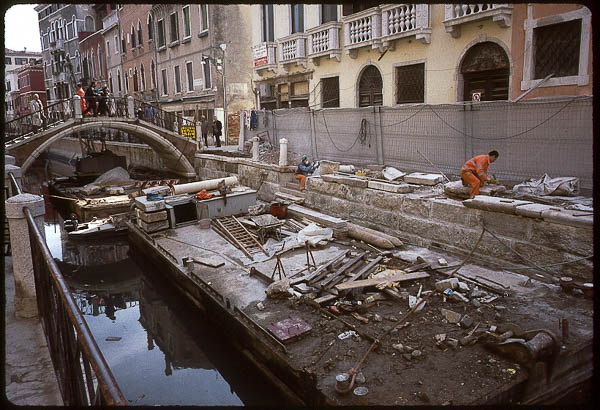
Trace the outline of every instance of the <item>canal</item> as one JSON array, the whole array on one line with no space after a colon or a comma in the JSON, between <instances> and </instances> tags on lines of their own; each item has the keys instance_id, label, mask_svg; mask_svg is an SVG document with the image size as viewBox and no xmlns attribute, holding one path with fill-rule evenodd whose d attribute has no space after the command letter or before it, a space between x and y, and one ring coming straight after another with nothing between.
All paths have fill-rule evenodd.
<instances>
[{"instance_id":1,"label":"canal","mask_svg":"<svg viewBox=\"0 0 600 410\"><path fill-rule=\"evenodd\" d=\"M153 267L148 265L131 252L125 236L97 241L71 240L62 227L63 216L47 199L45 229L48 246L59 265L98 345L128 402L133 405L258 406L282 404L282 400L264 377L253 370L242 356L231 348L227 338L209 326L205 316L197 308L187 305Z\"/></svg>"}]
</instances>

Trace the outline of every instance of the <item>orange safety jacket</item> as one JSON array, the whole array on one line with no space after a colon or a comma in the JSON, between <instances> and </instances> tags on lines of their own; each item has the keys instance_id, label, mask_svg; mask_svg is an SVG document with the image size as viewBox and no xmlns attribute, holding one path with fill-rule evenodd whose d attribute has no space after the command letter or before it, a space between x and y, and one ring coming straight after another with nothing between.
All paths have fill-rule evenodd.
<instances>
[{"instance_id":1,"label":"orange safety jacket","mask_svg":"<svg viewBox=\"0 0 600 410\"><path fill-rule=\"evenodd\" d=\"M471 171L479 178L483 181L487 180L488 175L487 174L488 167L490 163L489 155L485 154L483 155L479 155L467 161L462 167L462 171Z\"/></svg>"}]
</instances>

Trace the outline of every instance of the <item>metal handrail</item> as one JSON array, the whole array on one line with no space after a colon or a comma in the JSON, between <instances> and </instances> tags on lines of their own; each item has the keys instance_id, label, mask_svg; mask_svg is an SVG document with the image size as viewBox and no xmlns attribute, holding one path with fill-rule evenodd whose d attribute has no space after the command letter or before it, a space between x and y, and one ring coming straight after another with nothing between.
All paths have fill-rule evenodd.
<instances>
[{"instance_id":1,"label":"metal handrail","mask_svg":"<svg viewBox=\"0 0 600 410\"><path fill-rule=\"evenodd\" d=\"M74 117L74 108L72 99L63 99L47 106L42 111L45 119L40 118L42 125L36 125L37 120L35 117L41 114L37 111L6 122L6 132L5 143L21 137L28 134L37 132L40 128L44 129L55 124L62 122Z\"/></svg>"},{"instance_id":2,"label":"metal handrail","mask_svg":"<svg viewBox=\"0 0 600 410\"><path fill-rule=\"evenodd\" d=\"M134 99L134 109L138 118L151 122L163 128L177 133L181 136L181 130L183 126L195 126L195 122L187 119L173 112L166 111L145 101ZM152 107L153 112L148 115L146 113L146 107Z\"/></svg>"},{"instance_id":3,"label":"metal handrail","mask_svg":"<svg viewBox=\"0 0 600 410\"><path fill-rule=\"evenodd\" d=\"M118 385L70 291L68 286L48 248L46 242L29 209L25 206L23 210L28 226L37 302L43 328L64 404L70 406L111 405L127 405L127 402ZM14 193L23 194L12 172L8 172L9 178Z\"/></svg>"},{"instance_id":4,"label":"metal handrail","mask_svg":"<svg viewBox=\"0 0 600 410\"><path fill-rule=\"evenodd\" d=\"M50 252L29 208L23 208L29 230L31 250L38 307L64 404L77 406L102 405L127 405L127 402L118 385L69 289L67 284Z\"/></svg>"}]
</instances>

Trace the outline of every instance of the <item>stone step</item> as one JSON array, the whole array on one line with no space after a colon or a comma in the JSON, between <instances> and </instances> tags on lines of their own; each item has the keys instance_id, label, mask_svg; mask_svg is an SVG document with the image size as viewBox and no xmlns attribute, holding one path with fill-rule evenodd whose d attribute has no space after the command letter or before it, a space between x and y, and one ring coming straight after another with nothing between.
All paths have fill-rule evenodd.
<instances>
[{"instance_id":1,"label":"stone step","mask_svg":"<svg viewBox=\"0 0 600 410\"><path fill-rule=\"evenodd\" d=\"M302 204L304 202L304 198L296 195L295 196L296 192L294 192L294 195L292 194L281 192L276 192L275 195L278 199L279 198L284 201L290 203ZM297 193L300 194L300 192Z\"/></svg>"},{"instance_id":2,"label":"stone step","mask_svg":"<svg viewBox=\"0 0 600 410\"><path fill-rule=\"evenodd\" d=\"M305 193L299 190L299 188L297 184L293 187L295 188L290 188L286 186L280 186L279 192L281 193L303 199L305 198Z\"/></svg>"}]
</instances>

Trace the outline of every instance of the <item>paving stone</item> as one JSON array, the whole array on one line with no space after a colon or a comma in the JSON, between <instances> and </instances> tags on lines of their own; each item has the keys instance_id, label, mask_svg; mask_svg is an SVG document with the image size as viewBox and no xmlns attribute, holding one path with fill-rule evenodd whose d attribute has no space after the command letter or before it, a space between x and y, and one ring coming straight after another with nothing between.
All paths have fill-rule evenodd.
<instances>
[{"instance_id":1,"label":"paving stone","mask_svg":"<svg viewBox=\"0 0 600 410\"><path fill-rule=\"evenodd\" d=\"M581 211L577 211L565 210L557 211L553 209L549 209L541 212L544 221L566 225L574 226L579 227L592 228L594 219L592 215L583 215L587 213ZM574 216L576 215L582 215L580 216Z\"/></svg>"},{"instance_id":2,"label":"paving stone","mask_svg":"<svg viewBox=\"0 0 600 410\"><path fill-rule=\"evenodd\" d=\"M442 182L443 178L442 174L433 174L416 172L408 175L404 176L404 181L407 183L432 186Z\"/></svg>"},{"instance_id":3,"label":"paving stone","mask_svg":"<svg viewBox=\"0 0 600 410\"><path fill-rule=\"evenodd\" d=\"M545 205L547 204L530 203L532 204L528 204L520 205L516 207L515 212L517 215L529 217L534 218L542 218L542 212L549 210L557 210L562 209L555 206Z\"/></svg>"}]
</instances>

